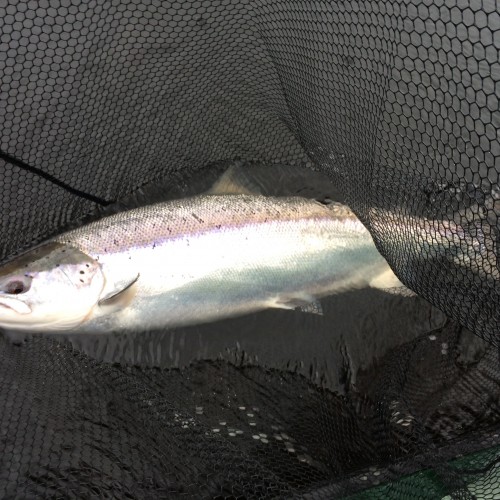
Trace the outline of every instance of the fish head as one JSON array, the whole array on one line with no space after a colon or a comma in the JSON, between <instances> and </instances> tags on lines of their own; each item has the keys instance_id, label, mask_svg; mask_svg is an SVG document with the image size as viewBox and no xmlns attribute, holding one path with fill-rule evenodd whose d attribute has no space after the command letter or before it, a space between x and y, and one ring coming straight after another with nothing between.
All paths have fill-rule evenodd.
<instances>
[{"instance_id":1,"label":"fish head","mask_svg":"<svg viewBox=\"0 0 500 500\"><path fill-rule=\"evenodd\" d=\"M76 327L88 317L97 303L104 286L104 278L101 267L97 261L81 251L68 245L57 243L47 243L20 256L0 268L0 327L34 332L70 330Z\"/></svg>"}]
</instances>

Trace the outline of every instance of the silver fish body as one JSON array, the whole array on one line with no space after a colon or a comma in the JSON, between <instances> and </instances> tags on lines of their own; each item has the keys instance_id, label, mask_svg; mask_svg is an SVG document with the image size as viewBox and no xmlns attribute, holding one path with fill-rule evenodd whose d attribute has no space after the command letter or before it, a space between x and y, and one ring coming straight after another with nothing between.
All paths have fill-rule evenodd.
<instances>
[{"instance_id":1,"label":"silver fish body","mask_svg":"<svg viewBox=\"0 0 500 500\"><path fill-rule=\"evenodd\" d=\"M207 322L273 307L292 308L326 295L368 286L388 287L401 285L377 250L369 232L351 211L343 205L324 206L315 201L297 197L283 198L248 195L203 195L195 197L159 203L115 214L56 237L40 248L24 255L0 270L0 326L31 331L107 332L169 327ZM78 303L80 294L86 299Z\"/></svg>"}]
</instances>

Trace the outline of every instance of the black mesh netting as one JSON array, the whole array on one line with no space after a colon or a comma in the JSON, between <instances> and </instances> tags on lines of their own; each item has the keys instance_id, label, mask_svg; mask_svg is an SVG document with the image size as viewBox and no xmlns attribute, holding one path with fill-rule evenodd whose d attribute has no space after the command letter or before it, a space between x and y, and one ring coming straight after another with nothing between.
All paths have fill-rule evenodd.
<instances>
[{"instance_id":1,"label":"black mesh netting","mask_svg":"<svg viewBox=\"0 0 500 500\"><path fill-rule=\"evenodd\" d=\"M498 350L482 342L472 357L466 350L474 337L452 323L390 351L375 368L359 376L358 389L341 396L323 389L297 373L263 368L246 362L200 361L183 370L140 369L96 362L66 346L40 338L21 346L2 342L0 411L2 454L0 489L2 498L60 497L69 498L149 498L153 497L222 498L335 498L370 488L367 498L439 498L451 492L458 498L497 498L500 492L496 467L500 443L498 420L500 416Z\"/></svg>"},{"instance_id":2,"label":"black mesh netting","mask_svg":"<svg viewBox=\"0 0 500 500\"><path fill-rule=\"evenodd\" d=\"M445 327L408 339L401 330L400 344L353 374L350 367L324 366L323 371L340 373L346 389L341 395L298 370L265 368L270 363L238 363L223 356L176 369L128 368L96 361L54 340L36 338L19 344L4 340L0 345L0 490L5 498L55 497L151 498L160 496L240 498L305 496L327 498L354 495L365 498L499 498L499 406L498 326L500 319L498 252L500 201L498 178L500 170L500 5L497 0L367 1L231 0L170 1L150 0L7 0L0 3L0 255L3 260L85 216L158 182L190 186L215 163L235 161L313 169L327 175L341 195L370 229L381 251L406 285L453 318ZM462 252L450 260L429 250L435 231L445 230L452 220L461 231L450 235L450 249L459 246ZM303 354L299 345L316 342L313 322L306 335L296 343L296 359ZM411 242L418 224L428 232L419 249ZM332 315L332 336L343 328ZM387 335L383 328L372 335Z\"/></svg>"}]
</instances>

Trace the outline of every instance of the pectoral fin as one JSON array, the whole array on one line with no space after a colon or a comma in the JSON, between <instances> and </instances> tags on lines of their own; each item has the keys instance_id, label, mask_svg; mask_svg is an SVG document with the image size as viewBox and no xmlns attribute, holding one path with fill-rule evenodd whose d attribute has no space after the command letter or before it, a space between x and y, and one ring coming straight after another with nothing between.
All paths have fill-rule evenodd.
<instances>
[{"instance_id":1,"label":"pectoral fin","mask_svg":"<svg viewBox=\"0 0 500 500\"><path fill-rule=\"evenodd\" d=\"M273 308L278 308L282 309L295 310L297 309L305 313L319 315L323 315L322 307L320 302L310 295L306 294L296 297L277 298L269 301L268 307Z\"/></svg>"},{"instance_id":2,"label":"pectoral fin","mask_svg":"<svg viewBox=\"0 0 500 500\"><path fill-rule=\"evenodd\" d=\"M138 273L135 278L131 280L114 283L114 286L109 288L106 293L102 296L98 302L99 306L120 306L124 307L130 303L135 294L135 288L134 286L137 282L140 276Z\"/></svg>"}]
</instances>

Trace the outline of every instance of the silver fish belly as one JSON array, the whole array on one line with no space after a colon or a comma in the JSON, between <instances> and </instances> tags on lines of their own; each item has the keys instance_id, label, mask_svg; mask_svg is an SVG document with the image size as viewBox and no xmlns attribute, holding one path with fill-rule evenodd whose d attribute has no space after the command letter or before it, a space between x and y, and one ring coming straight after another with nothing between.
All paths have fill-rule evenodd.
<instances>
[{"instance_id":1,"label":"silver fish belly","mask_svg":"<svg viewBox=\"0 0 500 500\"><path fill-rule=\"evenodd\" d=\"M388 277L388 287L397 281L385 260L378 252L369 232L347 207L339 206L332 208L304 198L276 198L246 195L206 195L181 200L169 201L116 214L56 237L53 241L73 247L96 260L100 265L106 281L105 292L112 297L111 304L101 301L75 330L92 332L169 327L207 322L273 307L291 308L319 297L347 290L369 286L382 276Z\"/></svg>"}]
</instances>

